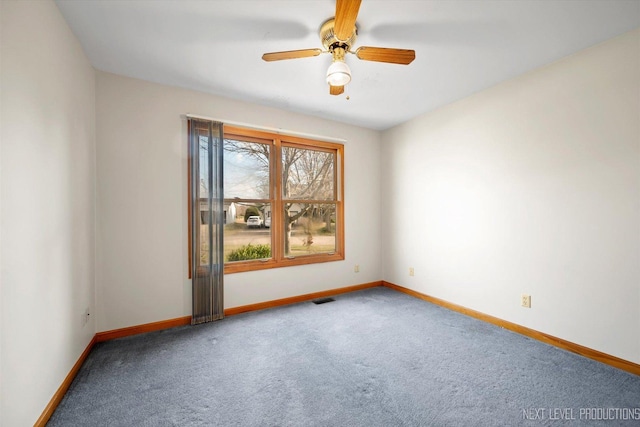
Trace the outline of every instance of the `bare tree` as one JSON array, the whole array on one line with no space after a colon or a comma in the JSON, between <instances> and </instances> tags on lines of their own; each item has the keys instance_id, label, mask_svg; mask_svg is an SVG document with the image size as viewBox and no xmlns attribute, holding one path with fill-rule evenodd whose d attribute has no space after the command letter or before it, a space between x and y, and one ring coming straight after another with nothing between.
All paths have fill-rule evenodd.
<instances>
[{"instance_id":1,"label":"bare tree","mask_svg":"<svg viewBox=\"0 0 640 427\"><path fill-rule=\"evenodd\" d=\"M240 161L243 179L247 181L245 182L234 180L232 184L241 187L245 186L245 190L240 192L244 193L249 186L252 190L250 191L258 197L251 198L268 198L270 185L269 178L269 170L270 146L265 144L225 139L224 146L225 155L233 153L241 157L247 157L251 159L250 166ZM253 169L248 171L247 166ZM232 165L236 162L230 161ZM229 160L225 160L226 165Z\"/></svg>"}]
</instances>

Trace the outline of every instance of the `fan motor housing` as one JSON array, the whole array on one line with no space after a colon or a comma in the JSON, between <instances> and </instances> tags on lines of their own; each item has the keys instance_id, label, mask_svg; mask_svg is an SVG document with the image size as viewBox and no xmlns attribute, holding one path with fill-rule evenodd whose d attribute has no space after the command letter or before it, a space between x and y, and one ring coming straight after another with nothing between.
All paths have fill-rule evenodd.
<instances>
[{"instance_id":1,"label":"fan motor housing","mask_svg":"<svg viewBox=\"0 0 640 427\"><path fill-rule=\"evenodd\" d=\"M321 25L320 30L320 37L322 44L326 50L332 52L335 47L341 47L348 52L355 43L357 36L357 25L355 25L352 33L350 37L346 40L339 40L335 35L334 30L335 20L334 18L330 18Z\"/></svg>"}]
</instances>

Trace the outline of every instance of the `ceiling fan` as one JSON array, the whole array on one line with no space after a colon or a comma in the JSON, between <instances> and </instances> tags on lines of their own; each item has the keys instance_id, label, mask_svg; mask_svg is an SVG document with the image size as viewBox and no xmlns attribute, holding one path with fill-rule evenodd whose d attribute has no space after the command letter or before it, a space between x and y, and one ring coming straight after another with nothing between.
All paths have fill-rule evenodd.
<instances>
[{"instance_id":1,"label":"ceiling fan","mask_svg":"<svg viewBox=\"0 0 640 427\"><path fill-rule=\"evenodd\" d=\"M361 46L354 53L351 49L355 42L357 34L356 20L362 0L337 0L335 16L324 22L320 28L319 34L324 50L318 48L266 53L261 57L266 62L317 56L323 53L330 53L334 59L327 72L326 80L330 87L330 95L341 95L344 91L344 86L351 81L351 72L345 61L345 54L350 53L362 60L408 65L415 59L415 50Z\"/></svg>"}]
</instances>

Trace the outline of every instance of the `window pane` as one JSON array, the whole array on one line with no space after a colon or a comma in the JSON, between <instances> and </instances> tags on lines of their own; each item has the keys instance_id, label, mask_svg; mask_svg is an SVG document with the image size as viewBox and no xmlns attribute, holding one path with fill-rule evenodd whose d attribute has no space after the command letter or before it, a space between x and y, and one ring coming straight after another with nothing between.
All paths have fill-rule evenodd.
<instances>
[{"instance_id":1,"label":"window pane","mask_svg":"<svg viewBox=\"0 0 640 427\"><path fill-rule=\"evenodd\" d=\"M200 213L200 227L199 252L196 256L200 265L208 265L209 261L210 243L208 239L208 234L210 213L208 204L209 186L209 165L208 158L209 138L205 136L199 136L199 152L200 154L199 161L200 183L199 181Z\"/></svg>"},{"instance_id":2,"label":"window pane","mask_svg":"<svg viewBox=\"0 0 640 427\"><path fill-rule=\"evenodd\" d=\"M263 204L256 204L226 201L224 206L226 222L224 229L224 244L225 262L232 262L256 259L267 259L272 257L271 242L271 205L267 203Z\"/></svg>"},{"instance_id":3,"label":"window pane","mask_svg":"<svg viewBox=\"0 0 640 427\"><path fill-rule=\"evenodd\" d=\"M334 173L335 153L294 147L282 146L283 194L284 199L313 200L335 200L334 185Z\"/></svg>"},{"instance_id":4,"label":"window pane","mask_svg":"<svg viewBox=\"0 0 640 427\"><path fill-rule=\"evenodd\" d=\"M229 139L225 139L224 144L224 191L226 199L234 198L247 199L269 199L270 195L269 172L270 146L267 144Z\"/></svg>"},{"instance_id":5,"label":"window pane","mask_svg":"<svg viewBox=\"0 0 640 427\"><path fill-rule=\"evenodd\" d=\"M200 250L198 255L199 257L199 265L208 266L209 262L210 245L208 239L208 233L209 225L203 222L200 227L200 235L199 248ZM205 215L208 216L208 211Z\"/></svg>"},{"instance_id":6,"label":"window pane","mask_svg":"<svg viewBox=\"0 0 640 427\"><path fill-rule=\"evenodd\" d=\"M336 250L336 226L335 222L336 204L310 204L286 203L284 207L285 229L285 252L286 256L299 256L324 253L334 253Z\"/></svg>"},{"instance_id":7,"label":"window pane","mask_svg":"<svg viewBox=\"0 0 640 427\"><path fill-rule=\"evenodd\" d=\"M196 253L198 265L203 266L208 266L209 264L210 249L209 234L209 228L212 226L209 224L210 214L206 201L201 200L200 207L200 222L199 229L200 233L199 244L199 252L197 255ZM217 227L214 226L212 232L213 244L216 245L217 233Z\"/></svg>"}]
</instances>

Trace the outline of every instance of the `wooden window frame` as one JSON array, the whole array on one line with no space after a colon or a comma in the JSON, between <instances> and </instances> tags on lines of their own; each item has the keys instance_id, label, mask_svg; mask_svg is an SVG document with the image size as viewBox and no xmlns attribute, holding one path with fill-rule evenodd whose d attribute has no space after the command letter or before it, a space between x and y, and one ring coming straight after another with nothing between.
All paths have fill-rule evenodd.
<instances>
[{"instance_id":1,"label":"wooden window frame","mask_svg":"<svg viewBox=\"0 0 640 427\"><path fill-rule=\"evenodd\" d=\"M224 139L231 139L260 142L268 141L271 145L270 154L270 199L255 200L259 202L268 201L271 205L271 248L272 258L265 260L250 260L225 263L224 272L226 274L328 262L345 260L344 192L344 146L340 144L238 127L232 126L224 126ZM305 200L309 202L336 205L336 214L335 251L331 253L325 253L302 255L287 258L284 253L284 221L283 217L284 205L282 190L282 164L281 151L282 145L335 153L334 178L335 200ZM225 199L225 203L235 201L238 199ZM244 202L252 202L248 199L240 199Z\"/></svg>"}]
</instances>

